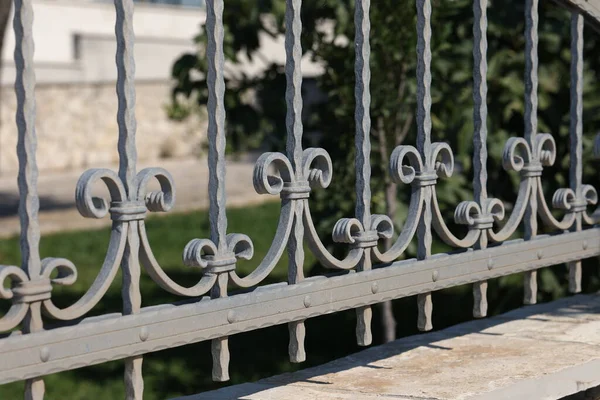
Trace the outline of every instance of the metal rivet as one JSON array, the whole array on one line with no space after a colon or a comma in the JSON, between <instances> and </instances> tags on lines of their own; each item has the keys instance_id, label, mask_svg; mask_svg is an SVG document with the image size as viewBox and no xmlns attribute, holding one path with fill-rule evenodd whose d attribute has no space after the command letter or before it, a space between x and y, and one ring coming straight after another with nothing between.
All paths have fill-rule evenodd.
<instances>
[{"instance_id":1,"label":"metal rivet","mask_svg":"<svg viewBox=\"0 0 600 400\"><path fill-rule=\"evenodd\" d=\"M376 294L378 292L379 288L377 282L373 282L371 286L371 290L373 294Z\"/></svg>"},{"instance_id":2,"label":"metal rivet","mask_svg":"<svg viewBox=\"0 0 600 400\"><path fill-rule=\"evenodd\" d=\"M582 246L583 250L587 250L588 246L588 242L585 240L584 242L583 240Z\"/></svg>"},{"instance_id":3,"label":"metal rivet","mask_svg":"<svg viewBox=\"0 0 600 400\"><path fill-rule=\"evenodd\" d=\"M230 310L227 315L227 319L229 323L234 323L236 320L236 315L234 311L232 310Z\"/></svg>"},{"instance_id":4,"label":"metal rivet","mask_svg":"<svg viewBox=\"0 0 600 400\"><path fill-rule=\"evenodd\" d=\"M433 271L432 275L432 279L434 282L438 280L438 278L439 274L437 270L436 270L434 271Z\"/></svg>"},{"instance_id":5,"label":"metal rivet","mask_svg":"<svg viewBox=\"0 0 600 400\"><path fill-rule=\"evenodd\" d=\"M48 347L43 347L40 351L40 358L42 362L46 362L49 360L50 354Z\"/></svg>"},{"instance_id":6,"label":"metal rivet","mask_svg":"<svg viewBox=\"0 0 600 400\"><path fill-rule=\"evenodd\" d=\"M139 336L141 341L145 341L148 339L149 333L148 328L146 327L142 327L140 331Z\"/></svg>"},{"instance_id":7,"label":"metal rivet","mask_svg":"<svg viewBox=\"0 0 600 400\"><path fill-rule=\"evenodd\" d=\"M309 297L308 295L304 297L304 306L307 308L311 306L311 300L310 295Z\"/></svg>"},{"instance_id":8,"label":"metal rivet","mask_svg":"<svg viewBox=\"0 0 600 400\"><path fill-rule=\"evenodd\" d=\"M488 269L490 270L494 267L494 263L493 259L489 258L487 264Z\"/></svg>"},{"instance_id":9,"label":"metal rivet","mask_svg":"<svg viewBox=\"0 0 600 400\"><path fill-rule=\"evenodd\" d=\"M542 250L538 250L537 253L537 257L538 259L542 259L543 255L543 254Z\"/></svg>"}]
</instances>

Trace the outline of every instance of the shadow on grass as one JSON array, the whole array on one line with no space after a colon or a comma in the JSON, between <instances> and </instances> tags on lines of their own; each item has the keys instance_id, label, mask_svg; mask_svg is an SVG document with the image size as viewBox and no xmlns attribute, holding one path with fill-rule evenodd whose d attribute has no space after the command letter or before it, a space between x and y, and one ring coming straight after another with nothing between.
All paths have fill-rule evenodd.
<instances>
[{"instance_id":1,"label":"shadow on grass","mask_svg":"<svg viewBox=\"0 0 600 400\"><path fill-rule=\"evenodd\" d=\"M235 384L254 381L274 375L322 364L359 351L355 338L355 312L351 310L306 320L306 341L307 361L302 364L291 364L288 359L288 331L285 325L238 334L230 338L231 363L230 368L231 381L227 383L215 383L211 381L212 362L209 342L193 344L149 354L144 357L145 400L151 400L193 394ZM208 225L204 214L197 213L150 220L147 225L149 238L160 262L175 281L190 286L197 282L201 274L200 270L181 267L181 250L191 238L208 236ZM43 237L41 254L68 257L79 267L80 281L75 286L56 289L53 297L58 305L67 306L78 300L94 278L103 257L108 237L106 230ZM123 360L103 364L46 376L47 399L124 398L123 373ZM265 254L274 234L279 210L278 204L267 204L247 210L230 210L230 231L248 233L255 242L256 254L253 263L240 263L241 273L248 273ZM471 320L472 299L471 286L465 285L433 293L433 323L436 330ZM490 316L522 306L522 276L517 275L490 280L488 291ZM566 295L567 270L562 264L539 271L540 290L539 301L543 303ZM417 334L416 324L417 314L416 297L398 299L393 302L398 338ZM152 282L146 274L142 274L141 289L144 306L182 301L180 297L170 295ZM118 312L122 310L121 278L118 274L109 291L88 316ZM597 259L584 260L583 279L586 293L600 289ZM18 239L0 242L0 257L3 263L19 263ZM0 399L12 399L23 398L23 382L0 386ZM277 268L261 285L285 281L287 273L285 256ZM374 344L381 344L380 307L374 305L373 328ZM322 275L326 271L315 265L306 275ZM315 259L307 251L307 266ZM56 321L46 321L50 325Z\"/></svg>"}]
</instances>

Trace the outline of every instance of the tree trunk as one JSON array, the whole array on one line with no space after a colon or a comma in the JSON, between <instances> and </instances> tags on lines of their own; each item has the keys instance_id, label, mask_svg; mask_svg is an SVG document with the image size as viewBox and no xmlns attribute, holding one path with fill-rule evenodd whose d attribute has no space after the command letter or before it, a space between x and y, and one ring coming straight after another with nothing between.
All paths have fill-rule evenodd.
<instances>
[{"instance_id":1,"label":"tree trunk","mask_svg":"<svg viewBox=\"0 0 600 400\"><path fill-rule=\"evenodd\" d=\"M398 110L392 121L388 120L387 127L382 116L377 119L376 130L372 133L377 136L379 144L379 149L382 163L387 164L390 154L389 144L394 147L402 144L410 129L413 118L413 113L406 110ZM393 314L393 309L391 300L381 303L381 310L382 314L381 321L383 333L383 338L384 344L396 340L396 329L397 323ZM397 184L393 182L389 174L384 172L385 200L386 214L394 221L397 210ZM398 99L403 99L406 88L406 76L407 68L405 64L401 64L400 81L398 87ZM394 243L394 239L390 238L383 243L386 250L390 248ZM384 171L387 171L389 165L385 165ZM390 76L390 81L394 80L394 76ZM386 134L386 130L392 134Z\"/></svg>"},{"instance_id":2,"label":"tree trunk","mask_svg":"<svg viewBox=\"0 0 600 400\"><path fill-rule=\"evenodd\" d=\"M381 320L383 335L383 340L385 344L396 339L396 321L393 314L392 301L386 301L380 304L381 310ZM397 202L396 195L397 185L393 182L387 173L385 176L385 197L386 213L393 221L397 206ZM381 116L377 121L377 128L376 133L378 137L381 160L384 164L388 158L388 151L387 138L385 132L385 125ZM394 238L385 239L384 246L386 250L392 246ZM387 165L385 169L387 170Z\"/></svg>"},{"instance_id":3,"label":"tree trunk","mask_svg":"<svg viewBox=\"0 0 600 400\"><path fill-rule=\"evenodd\" d=\"M382 322L384 343L388 343L396 339L396 329L397 323L393 314L392 301L387 301L382 304ZM397 207L397 184L390 181L386 183L385 192L386 215L390 216L393 219L396 213ZM385 248L388 249L393 245L394 239L390 238L385 240Z\"/></svg>"}]
</instances>

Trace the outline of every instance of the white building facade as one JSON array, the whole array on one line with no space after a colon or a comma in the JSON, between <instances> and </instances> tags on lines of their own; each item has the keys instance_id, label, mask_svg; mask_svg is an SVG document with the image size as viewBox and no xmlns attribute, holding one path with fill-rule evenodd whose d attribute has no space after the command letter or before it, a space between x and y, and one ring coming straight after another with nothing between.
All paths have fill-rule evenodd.
<instances>
[{"instance_id":1,"label":"white building facade","mask_svg":"<svg viewBox=\"0 0 600 400\"><path fill-rule=\"evenodd\" d=\"M114 164L117 160L117 99L115 93L116 72L115 59L116 44L114 35L115 13L113 3L76 0L35 0L33 4L35 16L34 25L37 112L38 160L40 170L74 169ZM163 157L186 156L198 151L205 135L205 125L198 115L183 122L170 121L165 110L170 101L172 63L185 52L195 52L194 40L206 16L201 8L138 3L136 7L134 25L136 36L135 44L139 161L144 162ZM17 135L14 119L17 101L13 90L15 71L13 58L14 42L13 31L7 30L3 55L0 143L0 173L12 173L18 168L15 150Z\"/></svg>"},{"instance_id":2,"label":"white building facade","mask_svg":"<svg viewBox=\"0 0 600 400\"><path fill-rule=\"evenodd\" d=\"M40 170L60 170L107 166L117 163L117 98L115 92L116 72L115 59L116 45L114 32L115 18L114 5L109 1L77 0L33 0L37 106L38 162ZM137 102L136 100L138 160L143 163L166 157L185 157L199 155L206 136L206 121L200 112L182 122L168 119L167 108L170 103L173 84L171 77L172 64L183 54L197 51L194 41L205 21L205 13L200 0L147 0L136 4L134 19ZM15 150L17 135L14 119L17 101L13 90L15 71L13 58L14 40L12 29L8 29L2 56L3 66L1 78L2 96L0 103L0 174L13 173L18 167ZM228 73L235 74L242 71L249 76L260 74L267 65L274 62L283 65L285 61L284 38L262 35L260 55L251 62L241 55L242 67L228 67ZM321 73L321 69L306 57L302 64L304 75L310 77ZM166 2L180 5L157 4Z\"/></svg>"}]
</instances>

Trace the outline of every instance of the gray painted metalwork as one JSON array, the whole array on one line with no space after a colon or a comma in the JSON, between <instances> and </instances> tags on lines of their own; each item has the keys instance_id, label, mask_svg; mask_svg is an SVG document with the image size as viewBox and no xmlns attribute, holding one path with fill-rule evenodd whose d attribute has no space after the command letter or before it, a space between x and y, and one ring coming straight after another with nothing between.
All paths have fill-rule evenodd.
<instances>
[{"instance_id":1,"label":"gray painted metalwork","mask_svg":"<svg viewBox=\"0 0 600 400\"><path fill-rule=\"evenodd\" d=\"M303 102L302 97L302 76L301 65L302 51L300 39L302 30L301 13L302 0L286 0L286 53L287 57L286 70L287 85L286 90L287 114L286 124L287 130L287 155L295 172L296 180L301 182L305 180L302 167L302 138L303 134L302 113ZM293 284L301 282L304 278L304 249L303 203L294 201L294 221L288 245L289 266L288 271L288 283ZM289 354L291 362L299 363L306 360L306 354L304 345L305 333L304 321L298 321L288 324L290 337L289 348Z\"/></svg>"},{"instance_id":2,"label":"gray painted metalwork","mask_svg":"<svg viewBox=\"0 0 600 400\"><path fill-rule=\"evenodd\" d=\"M582 199L583 151L582 139L583 87L583 18L578 12L573 12L571 23L571 105L570 115L571 117L570 126L570 188L578 199ZM569 264L569 288L572 293L579 293L581 290L581 262L577 261ZM576 217L575 224L572 229L577 230L582 230L582 216L579 212ZM588 206L583 200L582 207Z\"/></svg>"},{"instance_id":3,"label":"gray painted metalwork","mask_svg":"<svg viewBox=\"0 0 600 400\"><path fill-rule=\"evenodd\" d=\"M133 17L133 0L115 1L116 19L115 31L117 46L116 60L118 75L116 88L118 100L117 118L119 130L118 150L119 154L119 169L118 174L125 190L128 205L137 202L136 183L136 168L137 154L135 138L137 124L135 116L135 107L136 97L134 80L135 76ZM140 278L141 272L139 260L139 240L138 225L134 223L129 223L127 238L121 262L122 279L123 315L138 314L141 308ZM124 377L126 393L126 397L130 399L138 399L143 397L142 356L126 359ZM143 203L139 206L144 207Z\"/></svg>"},{"instance_id":4,"label":"gray painted metalwork","mask_svg":"<svg viewBox=\"0 0 600 400\"><path fill-rule=\"evenodd\" d=\"M356 205L355 209L356 217L362 225L366 236L371 228L371 194L370 181L371 171L370 158L371 146L370 139L371 129L370 106L371 102L370 87L371 70L369 65L370 55L370 48L369 37L371 28L369 15L370 9L370 0L356 0L355 5L355 90L356 109L355 113L356 133L355 137L356 151ZM371 322L373 312L369 306L357 308L357 322L356 333L358 345L365 346L372 344ZM372 268L371 255L369 251L365 251L357 267L357 271L367 271Z\"/></svg>"},{"instance_id":5,"label":"gray painted metalwork","mask_svg":"<svg viewBox=\"0 0 600 400\"><path fill-rule=\"evenodd\" d=\"M143 308L139 315L122 316L117 314L89 318L76 326L60 328L33 335L16 335L4 339L0 351L3 362L0 366L0 383L4 383L105 362L238 333L291 322L398 298L493 278L600 255L600 227L550 236L540 236L532 241L516 240L507 242L503 245L482 250L437 255L422 261L412 259L395 262L387 267L364 272L328 277L321 276L307 279L297 285L275 284L262 287L253 292L220 299L204 298L197 302L184 305L165 305ZM40 356L45 347L49 355L45 362L40 362ZM306 307L306 296L311 300ZM436 282L431 278L437 274Z\"/></svg>"},{"instance_id":6,"label":"gray painted metalwork","mask_svg":"<svg viewBox=\"0 0 600 400\"><path fill-rule=\"evenodd\" d=\"M531 147L533 147L533 141L537 132L537 111L538 99L537 95L538 81L538 57L537 53L538 39L538 0L526 0L525 9L526 30L525 35L526 41L525 52L525 138ZM528 239L535 237L537 230L537 221L536 217L537 207L537 199L532 195L526 211L525 220L525 238ZM531 271L525 275L524 304L535 304L537 300L537 271ZM535 182L532 191L535 192Z\"/></svg>"},{"instance_id":7,"label":"gray painted metalwork","mask_svg":"<svg viewBox=\"0 0 600 400\"><path fill-rule=\"evenodd\" d=\"M417 149L426 167L420 176L433 173L428 168L431 164L431 117L430 113L431 101L431 74L430 70L431 56L430 42L431 38L431 0L417 0L417 51L418 55L417 76ZM431 230L432 220L431 201L432 193L429 185L423 188L423 208L417 229L418 243L418 257L421 261L431 256L432 235ZM423 331L432 330L431 318L433 303L432 305L431 292L418 295L418 328ZM431 182L436 182L432 178Z\"/></svg>"},{"instance_id":8,"label":"gray painted metalwork","mask_svg":"<svg viewBox=\"0 0 600 400\"><path fill-rule=\"evenodd\" d=\"M17 117L18 137L17 152L19 156L19 168L18 181L20 196L19 211L21 226L21 243L22 270L26 273L18 278L18 286L14 289L18 297L35 297L48 298L51 290L48 279L43 277L39 252L40 232L38 220L39 200L37 189L38 172L35 155L37 144L35 128L35 73L33 63L34 44L32 35L33 23L33 10L30 0L17 0L15 4L14 27L17 43L14 56L17 73L15 87L17 98ZM23 306L17 307L15 311L20 308L28 313L21 316L25 333L32 333L43 330L41 311L41 302L30 302L28 309ZM45 388L43 379L29 379L25 386L25 399L43 399ZM17 323L22 322L10 317Z\"/></svg>"},{"instance_id":9,"label":"gray painted metalwork","mask_svg":"<svg viewBox=\"0 0 600 400\"><path fill-rule=\"evenodd\" d=\"M340 260L331 254L318 236L308 200L313 187L327 189L333 178L332 162L325 149L303 147L301 45L301 0L287 0L285 21L287 130L286 154L269 151L257 159L252 180L257 193L280 196L281 204L278 226L269 251L252 272L241 278L236 272L237 259L252 259L254 247L248 235L227 233L225 184L226 160L223 0L207 0L208 72L210 239L194 239L183 248L183 264L198 270L197 283L187 288L173 281L156 260L143 223L148 212L168 212L175 203L175 186L169 171L159 168L136 169L133 0L114 0L116 13L119 172L94 168L82 174L75 191L76 206L83 217L102 218L109 215L113 222L106 257L93 284L79 300L61 309L52 300L52 285L71 285L77 281L77 269L68 259L39 257L39 240L35 121L35 105L31 0L15 0L16 77L19 174L22 266L0 266L0 298L12 301L8 312L0 318L0 331L9 332L22 323L23 332L0 339L0 383L26 379L26 399L41 399L44 395L43 375L123 358L127 399L143 398L142 356L149 352L212 339L213 380L229 380L228 335L274 325L288 323L290 361L305 361L305 319L347 309L357 309L356 339L360 345L371 344L371 304L417 294L419 311L418 328L432 330L432 291L473 282L475 318L487 315L487 279L525 271L525 303L536 303L536 269L561 263L569 264L571 292L581 291L581 259L600 255L600 228L593 227L600 219L600 211L587 212L597 201L596 189L582 183L583 18L599 23L594 9L600 2L562 1L572 7L571 128L570 187L556 191L551 204L565 213L556 219L542 191L542 172L556 159L556 145L551 135L537 132L538 0L525 0L525 135L507 140L502 159L504 169L521 174L516 203L506 218L504 204L487 194L487 0L473 0L474 111L474 199L457 205L454 220L469 227L465 237L455 236L443 219L436 192L437 179L450 177L454 169L453 152L447 143L432 142L431 107L431 0L417 0L417 146L403 145L393 150L389 163L391 178L411 191L408 215L392 245L384 252L377 247L380 240L394 237L392 216L371 214L370 107L370 0L355 0L356 198L355 217L340 219L333 228L333 240L347 245L347 254ZM142 308L139 284L142 267L157 285L172 294L196 299L192 303ZM121 267L123 310L120 314L84 318L101 300ZM263 286L247 293L228 296L228 285L244 288L256 287L269 275L287 248L289 258L287 283ZM304 242L324 267L353 273L304 278ZM432 254L433 231L447 244L463 251L447 254ZM418 259L398 261L415 236L418 241ZM58 328L43 325L42 313L55 320L74 321L71 325ZM101 181L108 189L109 199L92 197L93 187ZM538 220L558 232L552 236L538 235ZM522 223L526 231L523 239L508 241ZM152 179L160 184L158 192L146 190ZM600 135L594 148L600 156Z\"/></svg>"},{"instance_id":10,"label":"gray painted metalwork","mask_svg":"<svg viewBox=\"0 0 600 400\"><path fill-rule=\"evenodd\" d=\"M473 2L474 18L473 30L474 36L473 56L474 60L474 70L473 74L474 82L474 155L473 159L474 173L473 185L475 202L480 206L488 200L487 190L487 106L487 0L476 0ZM485 317L487 313L487 282L478 282L473 286L474 300L473 316L477 318ZM477 244L478 249L485 249L487 245L487 233L482 233Z\"/></svg>"}]
</instances>

